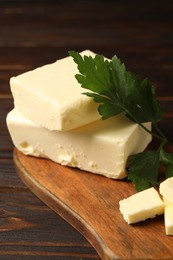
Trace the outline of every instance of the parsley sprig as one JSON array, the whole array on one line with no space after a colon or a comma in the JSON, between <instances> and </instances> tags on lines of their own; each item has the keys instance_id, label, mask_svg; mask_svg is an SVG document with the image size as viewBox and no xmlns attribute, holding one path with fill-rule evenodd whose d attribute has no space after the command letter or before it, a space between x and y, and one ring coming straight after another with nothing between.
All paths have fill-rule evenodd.
<instances>
[{"instance_id":1,"label":"parsley sprig","mask_svg":"<svg viewBox=\"0 0 173 260\"><path fill-rule=\"evenodd\" d=\"M155 88L151 82L147 79L142 80L139 76L127 71L125 66L117 56L113 56L112 60L105 59L103 55L95 55L95 57L89 56L81 56L78 52L70 51L69 54L73 57L74 61L78 66L79 74L74 75L79 83L80 83L82 88L89 90L89 92L82 93L92 98L95 102L99 103L98 110L103 120L107 119L123 112L131 120L137 123L146 131L154 137L158 139L160 144L157 150L149 150L130 156L128 168L128 179L133 182L137 191L140 191L150 187L151 185L156 186L159 182L159 168L161 163L165 168L165 178L173 176L173 154L165 151L165 144L170 143L169 141L159 128L158 123L162 118L162 109L156 98ZM153 130L146 128L144 124L146 122L152 122Z\"/></svg>"}]
</instances>

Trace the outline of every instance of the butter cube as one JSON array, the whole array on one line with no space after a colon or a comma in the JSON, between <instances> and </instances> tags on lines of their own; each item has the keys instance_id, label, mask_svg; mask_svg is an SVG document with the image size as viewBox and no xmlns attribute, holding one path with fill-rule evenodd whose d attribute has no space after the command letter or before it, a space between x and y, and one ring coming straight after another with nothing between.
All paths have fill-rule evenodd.
<instances>
[{"instance_id":1,"label":"butter cube","mask_svg":"<svg viewBox=\"0 0 173 260\"><path fill-rule=\"evenodd\" d=\"M19 110L26 117L37 124L50 130L56 130L65 131L83 126L101 118L97 110L98 105L93 100L93 99L82 94L84 91L75 78L75 74L79 73L76 65L72 57L69 56L53 63L45 65L17 76L10 79L11 90L13 95L15 108ZM81 53L81 55L92 56L96 56L93 52L86 50Z\"/></svg>"},{"instance_id":2,"label":"butter cube","mask_svg":"<svg viewBox=\"0 0 173 260\"><path fill-rule=\"evenodd\" d=\"M164 200L165 206L164 215L165 229L166 235L173 235L173 204L169 203L168 201Z\"/></svg>"},{"instance_id":3,"label":"butter cube","mask_svg":"<svg viewBox=\"0 0 173 260\"><path fill-rule=\"evenodd\" d=\"M128 224L131 224L146 220L146 219L150 218L154 218L156 215L160 215L164 213L164 204L159 195L157 191L153 188L153 187L137 193L133 195L126 199L124 199L119 202L120 208L120 212L122 213L125 220Z\"/></svg>"},{"instance_id":4,"label":"butter cube","mask_svg":"<svg viewBox=\"0 0 173 260\"><path fill-rule=\"evenodd\" d=\"M168 202L173 204L173 177L169 178L164 181L160 184L160 193L167 202L168 200Z\"/></svg>"},{"instance_id":5,"label":"butter cube","mask_svg":"<svg viewBox=\"0 0 173 260\"><path fill-rule=\"evenodd\" d=\"M173 177L167 179L160 184L160 193L163 197L163 198L165 205L164 217L165 227L165 231L167 235L173 235Z\"/></svg>"}]
</instances>

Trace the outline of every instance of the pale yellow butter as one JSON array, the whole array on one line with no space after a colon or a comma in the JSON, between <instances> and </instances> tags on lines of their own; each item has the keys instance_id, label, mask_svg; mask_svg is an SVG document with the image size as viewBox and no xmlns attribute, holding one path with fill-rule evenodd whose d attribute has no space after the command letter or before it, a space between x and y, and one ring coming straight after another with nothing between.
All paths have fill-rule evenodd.
<instances>
[{"instance_id":1,"label":"pale yellow butter","mask_svg":"<svg viewBox=\"0 0 173 260\"><path fill-rule=\"evenodd\" d=\"M24 153L30 155L48 158L60 164L75 167L112 178L124 178L126 175L126 167L128 156L139 152L143 151L151 140L151 135L149 134L138 125L128 119L123 114L106 120L99 120L94 123L88 125L74 130L64 132L60 131L51 131L34 123L30 120L22 115L16 110L12 110L7 117L7 125L11 136L15 146ZM149 122L144 125L150 129L151 125Z\"/></svg>"},{"instance_id":2,"label":"pale yellow butter","mask_svg":"<svg viewBox=\"0 0 173 260\"><path fill-rule=\"evenodd\" d=\"M120 208L121 213L122 213L125 220L128 224L131 224L143 221L149 218L153 218L157 215L163 214L164 210L164 204L159 195L157 191L153 188L150 188L143 191L137 193L133 195L126 199L124 199L119 202Z\"/></svg>"},{"instance_id":3,"label":"pale yellow butter","mask_svg":"<svg viewBox=\"0 0 173 260\"><path fill-rule=\"evenodd\" d=\"M165 205L164 219L165 223L165 231L167 235L173 235L173 177L167 179L160 184L160 193L163 197L163 198Z\"/></svg>"},{"instance_id":4,"label":"pale yellow butter","mask_svg":"<svg viewBox=\"0 0 173 260\"><path fill-rule=\"evenodd\" d=\"M173 177L169 178L164 181L160 184L160 193L163 197L165 199L169 202L173 204Z\"/></svg>"},{"instance_id":5,"label":"pale yellow butter","mask_svg":"<svg viewBox=\"0 0 173 260\"><path fill-rule=\"evenodd\" d=\"M89 97L81 94L85 91L83 90L75 78L75 74L79 73L76 65L72 57L67 57L50 64L46 65L11 78L10 81L11 90L13 95L15 108L19 110L26 117L40 126L45 127L50 130L59 130L64 131L76 128L98 120L100 116L97 110L97 104ZM95 54L88 50L84 50L80 55L95 56Z\"/></svg>"},{"instance_id":6,"label":"pale yellow butter","mask_svg":"<svg viewBox=\"0 0 173 260\"><path fill-rule=\"evenodd\" d=\"M173 204L170 203L164 199L165 206L164 215L165 229L166 235L173 235Z\"/></svg>"}]
</instances>

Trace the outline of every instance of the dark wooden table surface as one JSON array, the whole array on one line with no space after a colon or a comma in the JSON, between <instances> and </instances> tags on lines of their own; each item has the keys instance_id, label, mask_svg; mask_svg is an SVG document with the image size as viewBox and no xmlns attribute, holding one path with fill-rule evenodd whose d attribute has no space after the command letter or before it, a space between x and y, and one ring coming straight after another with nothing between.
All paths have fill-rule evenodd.
<instances>
[{"instance_id":1,"label":"dark wooden table surface","mask_svg":"<svg viewBox=\"0 0 173 260\"><path fill-rule=\"evenodd\" d=\"M5 118L7 114L13 107L13 101L9 86L9 78L44 64L52 62L67 55L68 50L79 50L90 49L109 57L116 53L125 63L128 69L139 74L143 77L148 77L155 83L158 98L164 109L164 119L160 125L163 130L173 140L173 0L117 1L82 0L56 1L14 1L0 1L0 259L64 259L100 259L96 252L83 236L35 197L25 185L21 182L16 173L13 162L13 145L7 130Z\"/></svg>"}]
</instances>

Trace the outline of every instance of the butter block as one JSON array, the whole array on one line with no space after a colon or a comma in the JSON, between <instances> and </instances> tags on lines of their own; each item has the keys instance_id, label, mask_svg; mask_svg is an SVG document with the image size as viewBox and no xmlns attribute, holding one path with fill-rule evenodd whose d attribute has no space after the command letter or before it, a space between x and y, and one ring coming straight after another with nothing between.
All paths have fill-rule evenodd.
<instances>
[{"instance_id":1,"label":"butter block","mask_svg":"<svg viewBox=\"0 0 173 260\"><path fill-rule=\"evenodd\" d=\"M165 229L166 235L173 235L173 204L169 203L168 201L164 199L165 206L164 215Z\"/></svg>"},{"instance_id":2,"label":"butter block","mask_svg":"<svg viewBox=\"0 0 173 260\"><path fill-rule=\"evenodd\" d=\"M77 66L73 60L73 58L69 56L53 63L45 65L17 76L10 79L11 90L14 98L14 106L25 116L37 124L50 130L56 130L65 131L85 125L98 120L100 116L97 110L97 104L89 97L82 94L84 91L76 80L75 76L78 72ZM80 55L95 56L95 54L88 50L83 51Z\"/></svg>"},{"instance_id":3,"label":"butter block","mask_svg":"<svg viewBox=\"0 0 173 260\"><path fill-rule=\"evenodd\" d=\"M143 151L151 140L151 135L149 134L138 125L128 119L122 114L104 121L100 119L96 122L80 128L65 132L61 131L51 131L34 123L14 109L7 115L7 125L14 144L17 148L25 154L46 158L48 158L60 164L70 166L112 178L123 178L127 175L125 170L128 156L139 152ZM146 122L145 126L151 129L151 124Z\"/></svg>"},{"instance_id":4,"label":"butter block","mask_svg":"<svg viewBox=\"0 0 173 260\"><path fill-rule=\"evenodd\" d=\"M167 179L160 184L160 186L159 190L161 195L162 195L165 200L173 204L173 177L171 177Z\"/></svg>"},{"instance_id":5,"label":"butter block","mask_svg":"<svg viewBox=\"0 0 173 260\"><path fill-rule=\"evenodd\" d=\"M153 188L153 187L137 193L133 195L126 199L121 200L119 203L120 208L120 212L122 213L125 220L128 224L131 224L146 220L146 219L150 218L154 218L156 215L160 215L164 213L164 204L159 195L157 191Z\"/></svg>"}]
</instances>

